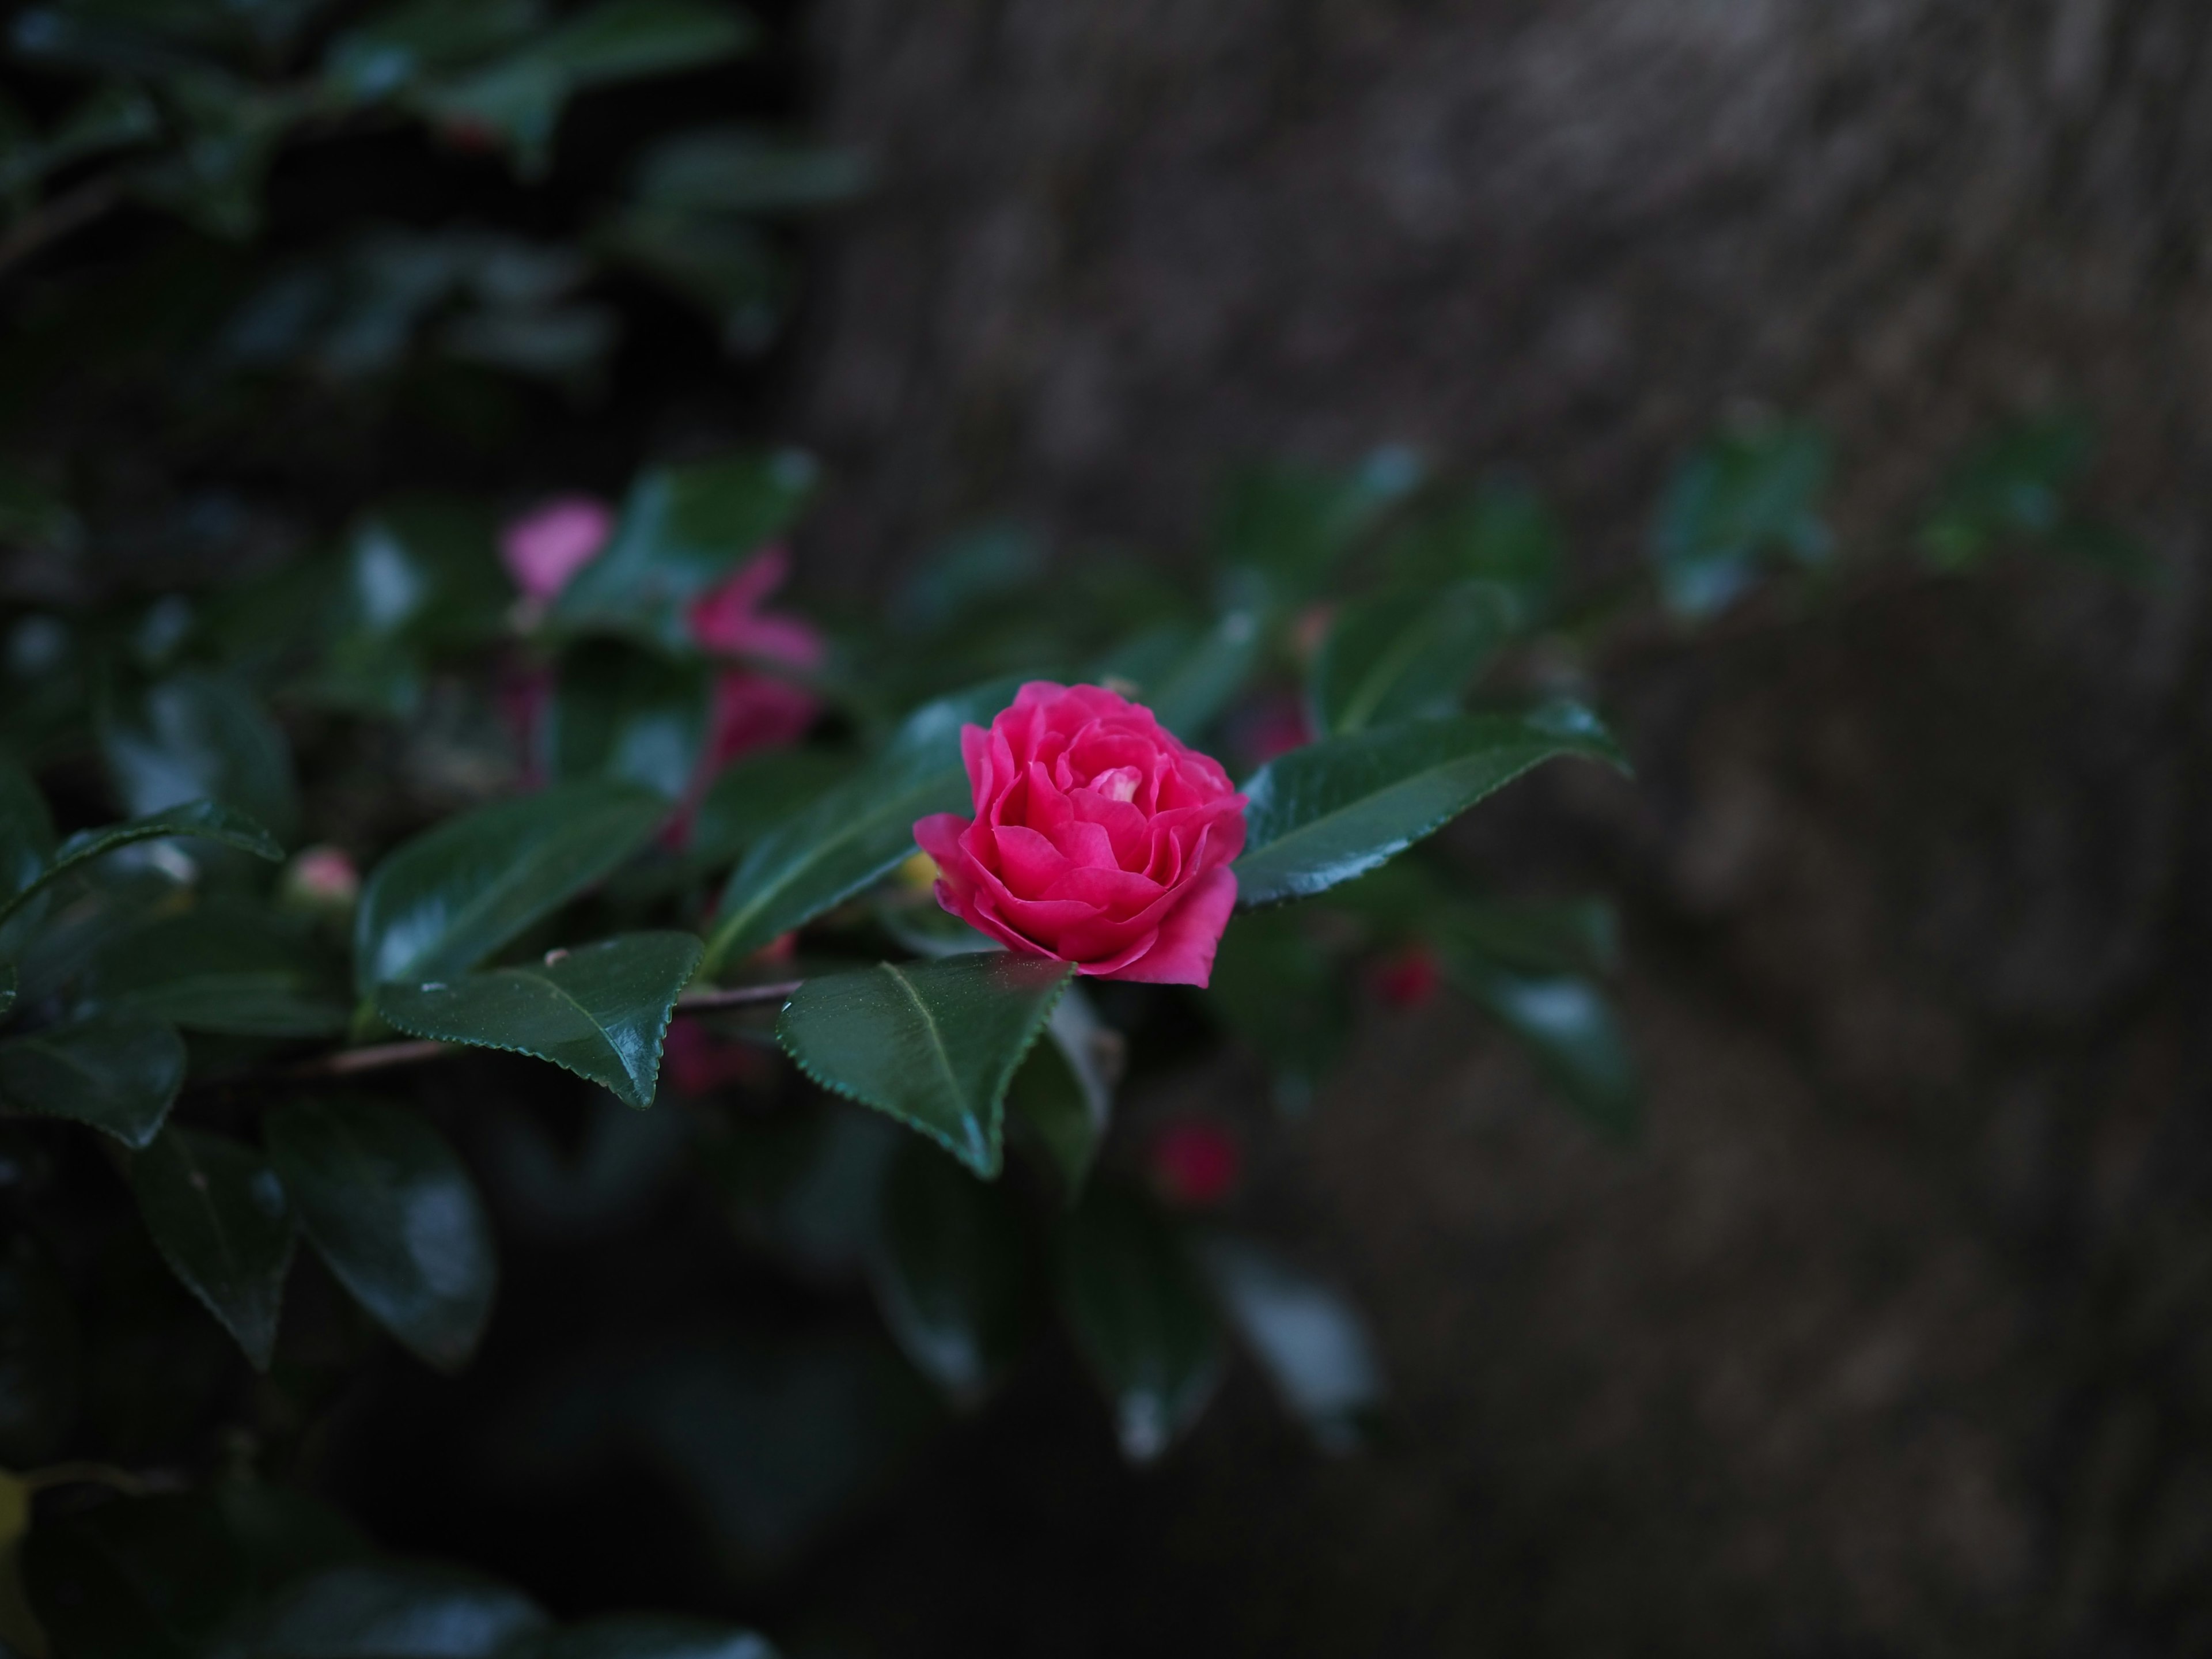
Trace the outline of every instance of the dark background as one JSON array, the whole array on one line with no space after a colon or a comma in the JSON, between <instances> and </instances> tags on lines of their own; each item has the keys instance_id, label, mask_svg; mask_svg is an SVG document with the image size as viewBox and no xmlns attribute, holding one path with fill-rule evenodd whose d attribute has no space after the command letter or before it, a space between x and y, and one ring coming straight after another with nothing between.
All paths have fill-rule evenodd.
<instances>
[{"instance_id":1,"label":"dark background","mask_svg":"<svg viewBox=\"0 0 2212 1659\"><path fill-rule=\"evenodd\" d=\"M516 393L498 443L455 443L398 396L350 426L271 418L202 441L87 393L77 446L127 493L142 434L216 477L297 492L282 508L322 529L393 483L615 489L644 456L732 434L813 446L833 480L798 545L802 585L833 601L880 589L949 529L1012 514L1075 559L1103 544L1175 556L1234 465L1277 456L1337 465L1395 441L1459 476L1513 468L1558 507L1586 585L1632 568L1668 469L1719 420L1759 407L1819 419L1838 442L1838 532L1867 569L1809 608L1759 601L1694 637L1653 622L1614 636L1598 689L1638 767L1633 785L1557 768L1455 830L1455 850L1509 892L1609 890L1625 911L1626 1015L1650 1083L1646 1133L1626 1150L1595 1139L1546 1095L1522 1056L1458 1002L1365 1014L1350 1063L1302 1121L1278 1121L1249 1056L1125 1102L1129 1127L1197 1104L1252 1133L1249 1218L1337 1272L1373 1318L1395 1402L1369 1451L1322 1457L1242 1370L1192 1440L1152 1472L1127 1471L1071 1355L1048 1343L988 1412L930 1442L898 1485L774 1580L729 1581L665 1486L619 1473L543 1503L495 1497L465 1466L542 1353L720 1315L866 1322L864 1294L814 1304L736 1257L724 1218L701 1200L567 1254L518 1243L482 1364L451 1385L390 1354L333 1433L326 1482L386 1542L507 1571L563 1614L650 1601L723 1606L811 1654L2184 1655L2212 1648L2212 1147L2205 1112L2207 635L2197 568L2212 373L2212 11L2186 0L819 0L767 9L782 45L751 66L580 100L545 191L390 133L288 152L272 184L274 244L313 247L348 214L568 232L645 136L730 110L799 122L870 157L874 193L792 238L805 270L793 328L764 362L732 369L699 319L641 286L617 293L632 331L599 404ZM1942 580L1881 560L1964 447L2002 421L2073 402L2105 434L2094 504L2145 538L2170 574L2151 592L2049 562ZM91 231L34 283L130 268L154 232L134 215ZM422 1086L449 1128L519 1083L496 1063Z\"/></svg>"},{"instance_id":2,"label":"dark background","mask_svg":"<svg viewBox=\"0 0 2212 1659\"><path fill-rule=\"evenodd\" d=\"M1811 615L1748 614L1692 643L1654 629L1616 645L1602 686L1639 769L1633 789L1560 774L1476 814L1462 846L1508 886L1606 878L1626 906L1628 1014L1651 1082L1648 1138L1626 1153L1598 1144L1544 1099L1522 1060L1457 1010L1373 1017L1343 1078L1267 1155L1257 1208L1311 1230L1374 1313L1398 1401L1384 1443L1345 1463L1320 1462L1243 1386L1160 1474L1113 1474L1102 1434L1033 1382L941 1462L849 1555L837 1591L870 1607L905 1595L899 1652L2188 1653L2212 1647L2212 1251L2204 1091L2206 643L2197 572L2207 398L2212 15L2186 0L1176 0L833 1L802 16L824 129L878 160L881 191L823 234L787 385L787 428L821 447L839 478L806 548L818 581L878 577L964 515L1012 509L1063 536L1172 547L1200 532L1209 491L1233 461L1279 453L1335 463L1398 439L1456 471L1510 465L1550 493L1591 578L1634 561L1665 469L1714 420L1749 404L1814 415L1840 443L1838 524L1850 553L1882 552L1963 445L1996 420L2078 399L2106 434L2095 492L2175 573L2155 595L2044 564L1960 582L1870 576Z\"/></svg>"}]
</instances>

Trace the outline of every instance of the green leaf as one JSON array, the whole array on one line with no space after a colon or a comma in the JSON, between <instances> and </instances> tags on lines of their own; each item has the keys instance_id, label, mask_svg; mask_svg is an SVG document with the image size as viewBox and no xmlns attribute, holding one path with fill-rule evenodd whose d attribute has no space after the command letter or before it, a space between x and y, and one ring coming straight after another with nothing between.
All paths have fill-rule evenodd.
<instances>
[{"instance_id":1,"label":"green leaf","mask_svg":"<svg viewBox=\"0 0 2212 1659\"><path fill-rule=\"evenodd\" d=\"M1003 1376L1019 1352L1027 1307L1026 1243L1018 1216L1001 1187L981 1182L924 1142L907 1139L892 1164L883 1191L881 1223L870 1273L886 1323L912 1364L957 1404L973 1407Z\"/></svg>"},{"instance_id":2,"label":"green leaf","mask_svg":"<svg viewBox=\"0 0 2212 1659\"><path fill-rule=\"evenodd\" d=\"M264 1124L264 1141L310 1243L340 1281L376 1322L434 1368L456 1370L472 1353L489 1311L498 1275L491 1227L477 1190L459 1158L434 1131L410 1112L370 1102L302 1102L272 1113Z\"/></svg>"},{"instance_id":3,"label":"green leaf","mask_svg":"<svg viewBox=\"0 0 2212 1659\"><path fill-rule=\"evenodd\" d=\"M147 841L176 838L203 839L245 850L271 862L282 860L283 848L258 823L240 811L212 801L192 802L114 825L77 832L62 842L45 870L28 885L0 902L0 921L5 920L64 875L122 848Z\"/></svg>"},{"instance_id":4,"label":"green leaf","mask_svg":"<svg viewBox=\"0 0 2212 1659\"><path fill-rule=\"evenodd\" d=\"M386 983L376 992L377 1012L393 1026L413 1036L525 1054L550 1061L608 1088L628 1105L644 1109L653 1102L663 1044L676 1002L698 963L702 946L694 935L678 933L643 933L550 954L545 962L469 975L450 982Z\"/></svg>"},{"instance_id":5,"label":"green leaf","mask_svg":"<svg viewBox=\"0 0 2212 1659\"><path fill-rule=\"evenodd\" d=\"M1284 597L1295 600L1314 592L1339 559L1420 480L1419 463L1404 449L1386 448L1376 451L1356 471L1340 475L1279 465L1250 469L1233 479L1225 495L1214 532L1215 556L1224 566L1244 565L1264 573Z\"/></svg>"},{"instance_id":6,"label":"green leaf","mask_svg":"<svg viewBox=\"0 0 2212 1659\"><path fill-rule=\"evenodd\" d=\"M247 1036L296 1037L337 1035L345 1030L349 1012L341 970L301 927L243 899L218 896L200 900L182 915L160 918L122 935L102 949L89 982L90 994L100 1003L126 1006L188 1030Z\"/></svg>"},{"instance_id":7,"label":"green leaf","mask_svg":"<svg viewBox=\"0 0 2212 1659\"><path fill-rule=\"evenodd\" d=\"M229 675L199 668L185 668L129 696L111 699L100 711L98 736L111 782L130 812L143 816L201 799L221 800L251 815L282 841L296 833L299 799L286 736L244 684Z\"/></svg>"},{"instance_id":8,"label":"green leaf","mask_svg":"<svg viewBox=\"0 0 2212 1659\"><path fill-rule=\"evenodd\" d=\"M74 1121L100 1129L135 1149L146 1146L159 1132L184 1079L187 1057L183 1043L171 1026L148 1015L116 1011L0 1042L0 1101L21 1109Z\"/></svg>"},{"instance_id":9,"label":"green leaf","mask_svg":"<svg viewBox=\"0 0 2212 1659\"><path fill-rule=\"evenodd\" d=\"M1206 994L1208 1005L1268 1067L1276 1103L1288 1113L1304 1110L1340 1055L1351 1030L1351 1005L1343 973L1317 941L1305 914L1284 909L1237 915L1222 937Z\"/></svg>"},{"instance_id":10,"label":"green leaf","mask_svg":"<svg viewBox=\"0 0 2212 1659\"><path fill-rule=\"evenodd\" d=\"M1503 588L1475 580L1444 589L1402 589L1351 603L1339 614L1313 666L1309 694L1314 727L1323 733L1346 733L1405 720L1433 717L1456 712L1474 675L1502 644L1512 623L1512 600Z\"/></svg>"},{"instance_id":11,"label":"green leaf","mask_svg":"<svg viewBox=\"0 0 2212 1659\"><path fill-rule=\"evenodd\" d=\"M758 214L827 207L852 199L866 187L869 173L866 165L855 154L806 145L733 125L687 129L649 149L637 171L635 193L645 204L687 214Z\"/></svg>"},{"instance_id":12,"label":"green leaf","mask_svg":"<svg viewBox=\"0 0 2212 1659\"><path fill-rule=\"evenodd\" d=\"M647 839L668 811L663 797L635 785L594 781L561 786L521 799L496 803L443 823L400 847L380 864L365 885L356 915L354 960L356 988L365 997L386 981L421 982L457 976L606 875Z\"/></svg>"},{"instance_id":13,"label":"green leaf","mask_svg":"<svg viewBox=\"0 0 2212 1659\"><path fill-rule=\"evenodd\" d=\"M763 228L745 221L640 204L604 221L592 232L592 246L610 259L628 263L688 299L719 324L724 348L738 356L758 354L772 339L791 303L793 285L788 263Z\"/></svg>"},{"instance_id":14,"label":"green leaf","mask_svg":"<svg viewBox=\"0 0 2212 1659\"><path fill-rule=\"evenodd\" d=\"M1469 715L1380 727L1310 745L1270 761L1244 787L1249 800L1246 848L1237 865L1240 903L1254 906L1316 893L1372 870L1530 769L1553 757L1577 755L1625 765L1619 750L1593 715L1577 707L1559 706L1528 715Z\"/></svg>"},{"instance_id":15,"label":"green leaf","mask_svg":"<svg viewBox=\"0 0 2212 1659\"><path fill-rule=\"evenodd\" d=\"M41 1520L25 1541L23 1574L33 1607L52 1641L54 1652L69 1659L203 1659L210 1638L251 1591L248 1565L211 1504L198 1495L118 1499L87 1510Z\"/></svg>"},{"instance_id":16,"label":"green leaf","mask_svg":"<svg viewBox=\"0 0 2212 1659\"><path fill-rule=\"evenodd\" d=\"M758 839L733 872L721 898L709 939L705 971L710 977L725 964L794 929L866 888L915 851L912 826L924 815L968 808L973 798L960 755L960 732L967 723L987 724L1012 702L1021 683L1005 679L933 702L909 716L884 750L796 816Z\"/></svg>"},{"instance_id":17,"label":"green leaf","mask_svg":"<svg viewBox=\"0 0 2212 1659\"><path fill-rule=\"evenodd\" d=\"M805 748L770 751L744 757L719 773L704 794L693 819L685 860L701 871L727 868L776 825L816 801L852 769L850 761L843 756Z\"/></svg>"},{"instance_id":18,"label":"green leaf","mask_svg":"<svg viewBox=\"0 0 2212 1659\"><path fill-rule=\"evenodd\" d=\"M1806 568L1824 564L1832 554L1832 537L1820 514L1832 463L1826 435L1809 425L1782 422L1717 435L1687 459L1674 475L1662 496L1650 543L1664 601L1676 615L1694 619L1718 613L1749 588L1762 558L1779 554Z\"/></svg>"},{"instance_id":19,"label":"green leaf","mask_svg":"<svg viewBox=\"0 0 2212 1659\"><path fill-rule=\"evenodd\" d=\"M12 1013L17 994L16 971L13 963L0 961L0 1020Z\"/></svg>"},{"instance_id":20,"label":"green leaf","mask_svg":"<svg viewBox=\"0 0 2212 1659\"><path fill-rule=\"evenodd\" d=\"M1591 981L1574 975L1527 974L1504 969L1469 951L1448 947L1443 953L1447 975L1527 1046L1545 1076L1593 1127L1620 1140L1632 1139L1640 1127L1639 1089L1632 1056L1603 992Z\"/></svg>"},{"instance_id":21,"label":"green leaf","mask_svg":"<svg viewBox=\"0 0 2212 1659\"><path fill-rule=\"evenodd\" d=\"M1041 1032L1073 971L1066 963L996 952L908 965L881 963L868 971L808 980L786 1006L775 1029L785 1048L819 1085L882 1110L929 1136L987 1180L1000 1170L1004 1097L1012 1075Z\"/></svg>"},{"instance_id":22,"label":"green leaf","mask_svg":"<svg viewBox=\"0 0 2212 1659\"><path fill-rule=\"evenodd\" d=\"M1006 1099L1016 1121L1035 1135L1059 1176L1068 1202L1073 1203L1081 1193L1111 1122L1114 1085L1122 1064L1123 1047L1120 1035L1103 1025L1080 986L1073 983L1052 1012L1048 1026L1048 1042L1038 1044L1014 1075Z\"/></svg>"},{"instance_id":23,"label":"green leaf","mask_svg":"<svg viewBox=\"0 0 2212 1659\"><path fill-rule=\"evenodd\" d=\"M604 0L603 3L570 17L552 31L529 40L511 55L457 82L428 88L423 100L432 112L449 123L466 123L487 128L514 147L526 177L543 173L561 106L571 92L591 85L694 67L746 50L756 37L749 19L730 9L697 0Z\"/></svg>"},{"instance_id":24,"label":"green leaf","mask_svg":"<svg viewBox=\"0 0 2212 1659\"><path fill-rule=\"evenodd\" d=\"M1472 579L1490 583L1511 598L1511 627L1521 631L1540 623L1552 613L1566 573L1563 539L1558 523L1534 490L1516 482L1492 481L1413 526L1393 544L1394 562L1403 579L1433 586Z\"/></svg>"},{"instance_id":25,"label":"green leaf","mask_svg":"<svg viewBox=\"0 0 2212 1659\"><path fill-rule=\"evenodd\" d=\"M610 629L678 650L689 641L687 607L791 524L811 494L818 470L811 459L795 451L740 454L645 472L635 483L608 546L570 580L552 608L555 621L581 629Z\"/></svg>"},{"instance_id":26,"label":"green leaf","mask_svg":"<svg viewBox=\"0 0 2212 1659\"><path fill-rule=\"evenodd\" d=\"M221 1511L223 1522L248 1560L257 1584L264 1592L292 1579L331 1566L366 1559L377 1553L369 1541L348 1518L323 1502L295 1488L239 1477L212 1486L209 1494Z\"/></svg>"},{"instance_id":27,"label":"green leaf","mask_svg":"<svg viewBox=\"0 0 2212 1659\"><path fill-rule=\"evenodd\" d=\"M384 501L351 527L326 605L327 641L310 691L322 702L337 708L397 717L414 714L422 693L426 659L436 653L475 649L500 637L514 596L496 555L493 523L480 502L441 495L408 495ZM388 350L395 362L415 324L414 305L422 283L450 279L413 271L416 264L444 268L450 251L377 245L381 258L362 258L369 270L359 284L399 290L385 297L386 308L398 315L352 319L338 342L323 348L334 366Z\"/></svg>"},{"instance_id":28,"label":"green leaf","mask_svg":"<svg viewBox=\"0 0 2212 1659\"><path fill-rule=\"evenodd\" d=\"M2007 540L2056 547L2069 526L2069 499L2094 455L2096 433L2079 411L2065 410L2010 424L1971 452L1949 475L1918 532L1919 547L1927 562L1939 569L1954 572L1972 568Z\"/></svg>"},{"instance_id":29,"label":"green leaf","mask_svg":"<svg viewBox=\"0 0 2212 1659\"><path fill-rule=\"evenodd\" d=\"M1205 632L1146 683L1139 684L1139 699L1151 708L1162 724L1187 741L1195 741L1231 702L1257 666L1267 642L1267 613L1257 603L1232 605Z\"/></svg>"},{"instance_id":30,"label":"green leaf","mask_svg":"<svg viewBox=\"0 0 2212 1659\"><path fill-rule=\"evenodd\" d=\"M1198 1259L1237 1332L1261 1364L1278 1394L1326 1450L1347 1451L1358 1446L1361 1422L1380 1405L1383 1392L1381 1370L1361 1316L1341 1295L1262 1246L1243 1239L1218 1235L1201 1242Z\"/></svg>"},{"instance_id":31,"label":"green leaf","mask_svg":"<svg viewBox=\"0 0 2212 1659\"><path fill-rule=\"evenodd\" d=\"M604 1618L532 1637L501 1652L501 1659L776 1659L776 1650L760 1635L730 1626L665 1614L632 1614Z\"/></svg>"},{"instance_id":32,"label":"green leaf","mask_svg":"<svg viewBox=\"0 0 2212 1659\"><path fill-rule=\"evenodd\" d=\"M50 1461L64 1448L76 1417L79 1389L80 1342L77 1322L66 1291L44 1249L29 1235L18 1232L0 1254L0 1467L24 1470Z\"/></svg>"},{"instance_id":33,"label":"green leaf","mask_svg":"<svg viewBox=\"0 0 2212 1659\"><path fill-rule=\"evenodd\" d=\"M4 757L0 757L0 901L9 901L36 884L54 854L55 835L44 798L27 774Z\"/></svg>"},{"instance_id":34,"label":"green leaf","mask_svg":"<svg viewBox=\"0 0 2212 1659\"><path fill-rule=\"evenodd\" d=\"M257 1370L266 1371L273 1356L283 1293L295 1243L294 1222L282 1183L262 1155L233 1140L171 1126L128 1161L129 1181L142 1218L165 1262L239 1343Z\"/></svg>"},{"instance_id":35,"label":"green leaf","mask_svg":"<svg viewBox=\"0 0 2212 1659\"><path fill-rule=\"evenodd\" d=\"M474 0L471 4L455 6L447 0L408 0L342 32L333 41L323 58L323 76L337 91L362 100L385 97L421 81L427 73L459 68L520 43L539 22L543 9L532 0Z\"/></svg>"},{"instance_id":36,"label":"green leaf","mask_svg":"<svg viewBox=\"0 0 2212 1659\"><path fill-rule=\"evenodd\" d=\"M1114 1410L1118 1437L1125 1455L1139 1463L1158 1458L1195 1419L1218 1382L1225 1354L1218 1318L1181 1242L1159 1211L1133 1191L1103 1183L1094 1187L1067 1222L1060 1258L1060 1304L1077 1345Z\"/></svg>"},{"instance_id":37,"label":"green leaf","mask_svg":"<svg viewBox=\"0 0 2212 1659\"><path fill-rule=\"evenodd\" d=\"M505 1584L441 1564L387 1560L337 1565L283 1586L259 1609L243 1617L225 1631L216 1650L223 1659L491 1659L550 1626L549 1618L529 1597Z\"/></svg>"},{"instance_id":38,"label":"green leaf","mask_svg":"<svg viewBox=\"0 0 2212 1659\"><path fill-rule=\"evenodd\" d=\"M556 781L607 779L641 785L672 801L684 797L696 775L708 725L709 679L703 664L677 662L617 641L593 640L564 655L544 730L547 772Z\"/></svg>"}]
</instances>

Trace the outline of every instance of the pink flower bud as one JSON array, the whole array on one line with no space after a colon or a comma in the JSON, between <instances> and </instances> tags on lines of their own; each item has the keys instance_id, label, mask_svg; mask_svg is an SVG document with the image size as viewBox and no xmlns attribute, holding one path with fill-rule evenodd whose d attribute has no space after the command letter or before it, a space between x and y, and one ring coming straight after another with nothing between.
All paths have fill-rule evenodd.
<instances>
[{"instance_id":1,"label":"pink flower bud","mask_svg":"<svg viewBox=\"0 0 2212 1659\"><path fill-rule=\"evenodd\" d=\"M354 861L341 849L329 846L316 846L302 850L292 861L282 879L285 897L304 908L329 911L350 909L358 900L362 880Z\"/></svg>"},{"instance_id":2,"label":"pink flower bud","mask_svg":"<svg viewBox=\"0 0 2212 1659\"><path fill-rule=\"evenodd\" d=\"M546 605L557 597L573 577L604 548L613 530L614 514L605 503L591 496L574 495L559 497L508 523L501 532L500 548L502 562L519 591L527 599Z\"/></svg>"},{"instance_id":3,"label":"pink flower bud","mask_svg":"<svg viewBox=\"0 0 2212 1659\"><path fill-rule=\"evenodd\" d=\"M1216 761L1184 745L1146 708L1101 687L1030 682L988 728L969 725L961 736L975 815L936 814L915 823L916 842L940 867L936 892L941 907L1016 951L1073 963L1084 975L1149 982L1206 985L1237 891L1231 864L1244 844L1246 802Z\"/></svg>"},{"instance_id":4,"label":"pink flower bud","mask_svg":"<svg viewBox=\"0 0 2212 1659\"><path fill-rule=\"evenodd\" d=\"M1377 964L1374 975L1375 990L1383 1001L1395 1007L1411 1009L1423 1006L1433 997L1442 981L1441 965L1434 951L1425 942L1413 943Z\"/></svg>"}]
</instances>

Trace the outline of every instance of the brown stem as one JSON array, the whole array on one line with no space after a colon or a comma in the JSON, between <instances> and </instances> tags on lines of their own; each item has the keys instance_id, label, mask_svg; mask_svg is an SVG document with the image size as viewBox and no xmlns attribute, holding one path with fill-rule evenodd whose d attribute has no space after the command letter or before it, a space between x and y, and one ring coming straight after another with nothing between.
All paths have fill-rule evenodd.
<instances>
[{"instance_id":1,"label":"brown stem","mask_svg":"<svg viewBox=\"0 0 2212 1659\"><path fill-rule=\"evenodd\" d=\"M340 1049L287 1067L209 1080L225 1086L342 1078L411 1065L440 1058L460 1046L434 1040L411 1040ZM689 992L680 998L673 1012L678 1016L695 1015L785 1000L799 988L800 981Z\"/></svg>"},{"instance_id":2,"label":"brown stem","mask_svg":"<svg viewBox=\"0 0 2212 1659\"><path fill-rule=\"evenodd\" d=\"M25 259L49 242L67 234L100 216L121 201L120 181L110 175L96 178L64 192L32 210L0 237L0 274Z\"/></svg>"}]
</instances>

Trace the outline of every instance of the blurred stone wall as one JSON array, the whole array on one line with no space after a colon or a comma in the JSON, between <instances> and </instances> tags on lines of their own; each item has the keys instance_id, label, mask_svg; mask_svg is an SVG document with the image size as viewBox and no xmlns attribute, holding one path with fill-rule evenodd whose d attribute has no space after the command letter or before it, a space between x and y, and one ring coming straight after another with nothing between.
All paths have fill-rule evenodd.
<instances>
[{"instance_id":1,"label":"blurred stone wall","mask_svg":"<svg viewBox=\"0 0 2212 1659\"><path fill-rule=\"evenodd\" d=\"M1063 534L1171 547L1194 535L1225 467L1262 454L1340 460L1397 439L1457 471L1511 465L1545 487L1593 574L1633 560L1658 480L1698 432L1746 403L1815 414L1841 443L1840 529L1855 550L1882 545L1964 443L2003 416L2078 398L2106 434L2100 504L2147 536L2174 574L2154 595L2039 565L1960 583L1875 576L1808 616L1753 613L1693 643L1654 630L1621 641L1602 681L1640 769L1634 787L1560 772L1478 814L1462 850L1509 886L1603 878L1627 907L1628 1007L1651 1080L1650 1135L1628 1153L1597 1145L1546 1101L1515 1054L1450 1009L1372 1018L1348 1079L1270 1152L1261 1201L1338 1262L1375 1315L1400 1393L1393 1432L1364 1460L1319 1467L1243 1395L1128 1512L1160 1527L1126 1569L1165 1580L1063 1630L1036 1588L975 1589L1021 1652L1229 1652L2175 1653L2212 1650L2212 1137L2206 1134L2206 640L2197 574L2212 392L2212 9L2192 0L825 0L812 26L829 127L876 158L883 189L833 233L803 344L794 420L842 477L812 555L842 576L882 575L963 514L1014 511ZM1048 1534L1054 1495L1017 1470L1006 1480ZM957 1525L914 1540L957 1578Z\"/></svg>"}]
</instances>

